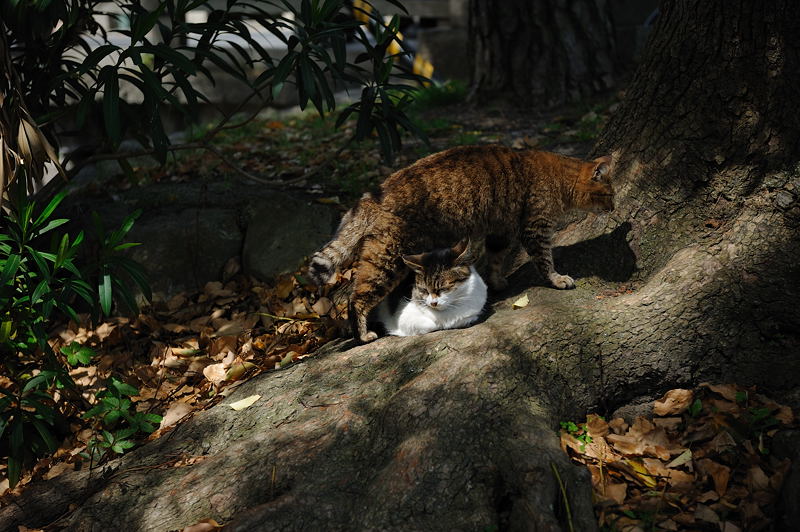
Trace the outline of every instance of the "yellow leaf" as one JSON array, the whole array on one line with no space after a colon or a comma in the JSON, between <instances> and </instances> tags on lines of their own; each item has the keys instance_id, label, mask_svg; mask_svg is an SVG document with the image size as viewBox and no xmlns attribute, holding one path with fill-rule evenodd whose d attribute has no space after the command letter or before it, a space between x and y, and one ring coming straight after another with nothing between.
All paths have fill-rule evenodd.
<instances>
[{"instance_id":1,"label":"yellow leaf","mask_svg":"<svg viewBox=\"0 0 800 532\"><path fill-rule=\"evenodd\" d=\"M682 453L670 462L667 466L669 468L674 468L684 464L688 462L692 459L692 453L690 449L688 449Z\"/></svg>"},{"instance_id":2,"label":"yellow leaf","mask_svg":"<svg viewBox=\"0 0 800 532\"><path fill-rule=\"evenodd\" d=\"M517 309L526 307L529 303L529 299L527 294L524 294L523 296L519 298L514 302L513 301L512 307L513 309Z\"/></svg>"},{"instance_id":3,"label":"yellow leaf","mask_svg":"<svg viewBox=\"0 0 800 532\"><path fill-rule=\"evenodd\" d=\"M631 460L627 460L626 462L633 470L638 478L643 481L646 486L652 488L656 486L657 482L655 479L643 465L637 461Z\"/></svg>"},{"instance_id":4,"label":"yellow leaf","mask_svg":"<svg viewBox=\"0 0 800 532\"><path fill-rule=\"evenodd\" d=\"M249 407L261 398L261 396L256 394L230 404L228 406L237 411L245 409Z\"/></svg>"}]
</instances>

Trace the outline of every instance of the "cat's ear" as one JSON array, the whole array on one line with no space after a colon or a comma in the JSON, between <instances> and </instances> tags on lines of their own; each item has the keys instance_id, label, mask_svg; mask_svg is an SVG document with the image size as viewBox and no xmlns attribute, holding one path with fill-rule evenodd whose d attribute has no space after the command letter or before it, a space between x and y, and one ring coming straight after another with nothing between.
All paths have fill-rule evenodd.
<instances>
[{"instance_id":1,"label":"cat's ear","mask_svg":"<svg viewBox=\"0 0 800 532\"><path fill-rule=\"evenodd\" d=\"M593 161L595 164L592 174L592 180L597 181L601 180L605 180L610 172L611 168L612 158L611 156L605 156L594 159Z\"/></svg>"},{"instance_id":2,"label":"cat's ear","mask_svg":"<svg viewBox=\"0 0 800 532\"><path fill-rule=\"evenodd\" d=\"M479 258L481 250L479 246L473 244L471 239L467 238L460 241L451 249L456 258L454 259L453 264L456 266L465 266L472 265Z\"/></svg>"},{"instance_id":3,"label":"cat's ear","mask_svg":"<svg viewBox=\"0 0 800 532\"><path fill-rule=\"evenodd\" d=\"M423 254L419 254L415 255L406 255L401 258L407 266L416 272L421 272L424 268L422 264L423 262Z\"/></svg>"}]
</instances>

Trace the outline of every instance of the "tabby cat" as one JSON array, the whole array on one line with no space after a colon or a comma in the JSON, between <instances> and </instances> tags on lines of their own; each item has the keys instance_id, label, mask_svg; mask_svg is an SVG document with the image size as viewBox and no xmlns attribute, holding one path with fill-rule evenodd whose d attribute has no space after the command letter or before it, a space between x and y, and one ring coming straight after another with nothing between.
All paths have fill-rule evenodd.
<instances>
[{"instance_id":1,"label":"tabby cat","mask_svg":"<svg viewBox=\"0 0 800 532\"><path fill-rule=\"evenodd\" d=\"M555 225L561 215L569 210L609 211L613 209L613 190L610 182L611 157L602 157L590 162L542 151L514 151L506 146L459 146L426 157L388 177L375 195L366 194L355 208L346 214L333 240L312 257L308 273L319 284L325 283L344 262L359 259L349 306L355 337L366 344L378 337L367 325L368 314L405 278L408 269L402 257L423 250L438 249L468 236L473 242L485 242L489 262L488 283L494 289L501 289L507 285L503 270L504 256L513 245L521 243L531 260L553 287L561 289L574 288L573 278L554 271L551 246Z\"/></svg>"},{"instance_id":2,"label":"tabby cat","mask_svg":"<svg viewBox=\"0 0 800 532\"><path fill-rule=\"evenodd\" d=\"M438 330L468 327L478 320L486 302L487 286L472 265L479 256L467 240L463 240L452 248L446 248L416 255L403 255L403 261L412 271L414 275L409 277L412 286L402 286L381 303L374 314L377 321L381 323L389 335L408 336L423 334ZM410 291L410 298L398 299Z\"/></svg>"}]
</instances>

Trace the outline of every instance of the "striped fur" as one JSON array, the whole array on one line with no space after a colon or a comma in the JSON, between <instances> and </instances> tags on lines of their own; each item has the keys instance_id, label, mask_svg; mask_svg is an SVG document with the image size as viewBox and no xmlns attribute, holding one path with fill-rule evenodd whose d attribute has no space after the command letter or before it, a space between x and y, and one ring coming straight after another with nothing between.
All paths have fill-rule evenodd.
<instances>
[{"instance_id":1,"label":"striped fur","mask_svg":"<svg viewBox=\"0 0 800 532\"><path fill-rule=\"evenodd\" d=\"M562 289L575 287L573 279L554 270L551 250L554 227L559 217L568 210L607 211L613 209L613 190L610 183L611 157L604 157L588 162L551 153L534 151L516 151L500 146L465 146L451 149L426 157L388 177L376 196L366 195L355 208L346 214L333 240L312 257L310 275L319 283L327 281L334 272L350 259L358 260L350 303L350 313L356 338L365 343L378 336L367 328L367 316L409 273L401 257L433 249L442 248L467 237L474 242L485 242L488 258L488 283L494 289L502 289L506 283L502 262L509 249L521 243L537 268L553 287Z\"/></svg>"}]
</instances>

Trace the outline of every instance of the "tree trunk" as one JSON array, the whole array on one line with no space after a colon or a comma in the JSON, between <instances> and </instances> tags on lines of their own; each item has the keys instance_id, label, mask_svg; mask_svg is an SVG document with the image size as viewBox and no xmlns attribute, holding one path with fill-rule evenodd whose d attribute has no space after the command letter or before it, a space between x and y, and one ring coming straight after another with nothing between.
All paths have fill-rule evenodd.
<instances>
[{"instance_id":1,"label":"tree trunk","mask_svg":"<svg viewBox=\"0 0 800 532\"><path fill-rule=\"evenodd\" d=\"M642 403L676 386L691 387L702 381L734 381L759 388L794 406L800 405L800 231L800 171L797 167L800 54L800 6L793 1L687 0L666 3L637 76L598 144L598 152L616 151L619 205L612 215L592 216L565 229L556 261L560 271L585 277L572 292L530 286L529 268L522 269L486 321L471 328L408 338L390 338L346 350L346 344L284 370L262 375L241 386L226 403L257 393L263 398L243 413L220 405L198 415L175 430L114 463L112 473L75 488L77 475L31 487L18 504L0 509L0 526L38 526L66 511L65 503L48 505L42 495L68 484L80 507L59 522L69 530L174 530L208 517L230 524L230 530L560 530L564 522L564 499L552 471L555 467L565 484L575 530L595 530L586 471L570 465L558 446L555 429L559 420L574 419L589 410L605 413L630 403ZM635 291L614 297L597 297L625 279ZM524 290L532 304L514 311L510 304ZM196 456L192 465L177 460Z\"/></svg>"},{"instance_id":2,"label":"tree trunk","mask_svg":"<svg viewBox=\"0 0 800 532\"><path fill-rule=\"evenodd\" d=\"M472 100L483 101L495 98L506 98L519 106L532 107L552 106L580 100L586 97L606 90L614 84L615 67L613 58L614 38L608 2L604 0L540 0L533 2L525 0L506 0L499 2L488 0L470 0L469 5L469 27L472 64Z\"/></svg>"}]
</instances>

